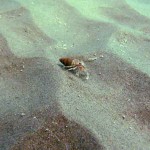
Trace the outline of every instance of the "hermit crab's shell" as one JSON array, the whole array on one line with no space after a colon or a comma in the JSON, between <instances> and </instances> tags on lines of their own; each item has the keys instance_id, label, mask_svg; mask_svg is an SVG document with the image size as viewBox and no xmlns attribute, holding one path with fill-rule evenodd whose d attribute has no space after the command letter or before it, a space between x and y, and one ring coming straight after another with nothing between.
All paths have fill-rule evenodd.
<instances>
[{"instance_id":1,"label":"hermit crab's shell","mask_svg":"<svg viewBox=\"0 0 150 150\"><path fill-rule=\"evenodd\" d=\"M73 59L71 58L60 58L59 60L63 65L67 66L71 66L72 64Z\"/></svg>"},{"instance_id":2,"label":"hermit crab's shell","mask_svg":"<svg viewBox=\"0 0 150 150\"><path fill-rule=\"evenodd\" d=\"M83 61L78 60L78 59L71 58L65 57L67 58L60 58L59 61L66 66L71 66L80 65L84 65Z\"/></svg>"}]
</instances>

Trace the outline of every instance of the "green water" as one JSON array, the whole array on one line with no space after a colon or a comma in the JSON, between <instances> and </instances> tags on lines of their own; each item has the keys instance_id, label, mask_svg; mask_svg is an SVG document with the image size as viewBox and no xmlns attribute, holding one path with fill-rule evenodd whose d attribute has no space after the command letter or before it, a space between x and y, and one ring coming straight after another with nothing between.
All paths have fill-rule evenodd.
<instances>
[{"instance_id":1,"label":"green water","mask_svg":"<svg viewBox=\"0 0 150 150\"><path fill-rule=\"evenodd\" d=\"M47 57L50 55L52 55L53 47L57 49L57 53L61 54L78 53L96 51L100 51L101 47L105 51L106 49L116 54L124 60L143 72L150 74L150 70L148 66L150 62L149 61L150 56L149 49L149 41L150 37L149 30L149 19L150 15L149 10L150 6L149 1L131 0L124 1L106 0L98 0L76 1L72 0L60 1L62 0L52 1L28 0L26 1L22 0L18 0L13 2L10 6L7 6L10 10L17 7L21 6L25 8L29 16L31 21L45 34L49 37L55 40L55 45L43 47L44 51L43 55ZM27 42L27 39L25 39L12 31L9 26L5 26L5 22L2 21L1 26L2 31L6 36L12 49L12 51L18 55L35 55L41 55L41 52L37 52L32 45L34 43ZM110 33L108 37L105 37L107 41L103 47L103 40L101 34L105 31L95 31L100 33L90 39L90 34L96 27L97 22L109 24L108 30L109 31L111 27L116 29ZM87 20L94 23L89 27L89 31L87 28ZM42 42L39 38L39 44L42 48ZM101 39L101 42L97 42L98 39ZM14 27L17 25L14 21ZM31 48L30 52L26 51ZM132 16L136 20L132 20ZM71 46L75 43L75 47ZM17 40L10 40L14 38ZM119 37L120 41L117 40ZM54 57L56 57L54 53Z\"/></svg>"},{"instance_id":2,"label":"green water","mask_svg":"<svg viewBox=\"0 0 150 150\"><path fill-rule=\"evenodd\" d=\"M109 150L131 149L136 150L148 150L150 145L149 140L149 120L144 122L141 127L137 125L136 118L132 117L133 113L138 116L138 112L146 110L146 114L149 113L149 103L150 51L150 0L0 0L0 51L1 55L0 90L0 118L7 128L2 128L3 136L3 147L7 147L7 142L12 144L16 143L17 136L22 136L31 124L38 124L38 120L32 123L33 114L38 116L41 124L44 122L44 117L50 115L44 109L50 106L50 112L54 109L52 104L57 105L56 110L61 110L65 116L71 120L75 121L91 131L98 140ZM90 75L90 79L86 82L81 80L64 70L58 65L60 57L69 56L76 56L78 55L84 57L97 57L97 60L88 64ZM23 62L25 65L25 70L13 70L11 64L16 63L15 68ZM125 112L129 113L129 119L123 120L121 116ZM19 118L21 113L25 114L25 118ZM37 113L32 113L35 112L42 112L43 118ZM13 132L7 133L7 129ZM17 127L16 119L19 122ZM25 127L23 121L27 123Z\"/></svg>"}]
</instances>

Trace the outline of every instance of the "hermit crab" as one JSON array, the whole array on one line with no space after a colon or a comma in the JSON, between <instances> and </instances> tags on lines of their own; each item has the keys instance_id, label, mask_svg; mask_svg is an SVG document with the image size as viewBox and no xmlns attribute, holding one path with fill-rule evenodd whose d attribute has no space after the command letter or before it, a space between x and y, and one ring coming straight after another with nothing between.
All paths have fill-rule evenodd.
<instances>
[{"instance_id":1,"label":"hermit crab","mask_svg":"<svg viewBox=\"0 0 150 150\"><path fill-rule=\"evenodd\" d=\"M64 68L70 71L73 71L77 76L81 77L85 77L85 79L89 79L89 73L87 72L87 68L85 66L84 62L81 60L73 58L65 57L64 58L60 58L59 60L64 66Z\"/></svg>"}]
</instances>

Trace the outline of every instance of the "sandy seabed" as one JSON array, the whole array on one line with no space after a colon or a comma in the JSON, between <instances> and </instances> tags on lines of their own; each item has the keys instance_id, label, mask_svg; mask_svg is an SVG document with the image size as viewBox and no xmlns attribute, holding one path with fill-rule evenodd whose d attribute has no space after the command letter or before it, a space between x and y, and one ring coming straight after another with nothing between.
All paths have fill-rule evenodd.
<instances>
[{"instance_id":1,"label":"sandy seabed","mask_svg":"<svg viewBox=\"0 0 150 150\"><path fill-rule=\"evenodd\" d=\"M0 150L89 150L150 150L150 47L150 16L149 12L150 4L148 0L90 0L85 1L65 0L0 0L0 105ZM86 65L90 76L89 80L85 80L76 76L72 73L63 69L58 59L62 57L74 57L78 59L82 59ZM91 61L87 61L92 58L96 58Z\"/></svg>"}]
</instances>

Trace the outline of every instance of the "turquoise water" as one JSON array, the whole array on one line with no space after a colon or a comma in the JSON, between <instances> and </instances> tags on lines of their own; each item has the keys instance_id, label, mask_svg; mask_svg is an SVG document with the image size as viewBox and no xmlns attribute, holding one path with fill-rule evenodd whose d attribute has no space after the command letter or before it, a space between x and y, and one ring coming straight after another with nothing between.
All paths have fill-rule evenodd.
<instances>
[{"instance_id":1,"label":"turquoise water","mask_svg":"<svg viewBox=\"0 0 150 150\"><path fill-rule=\"evenodd\" d=\"M73 54L74 53L78 53L81 51L87 52L92 51L98 51L102 47L103 50L108 49L112 52L116 54L127 62L131 64L145 73L150 74L150 71L148 66L149 62L149 21L149 11L150 5L148 1L133 1L125 0L119 1L115 0L107 1L90 0L77 2L73 0L63 1L34 1L27 1L19 0L10 3L10 5L6 4L6 8L10 10L21 6L25 8L28 13L28 17L29 17L31 22L35 24L41 31L49 37L56 41L55 46L57 49L57 53L70 53L71 50ZM1 27L2 32L6 35L14 53L21 55L30 55L38 55L36 51L34 52L31 42L30 45L24 37L16 38L21 35L15 33L7 26L5 26L5 22L2 22ZM94 31L96 27L97 22L109 24L108 31L115 29L115 32L111 31L109 37L100 36L105 31L99 31L99 34L95 35L95 39L90 39L90 32ZM46 46L44 49L44 55L48 56L51 55L50 50L52 46ZM88 31L87 24L88 24L87 20L93 24ZM103 49L103 38L108 41L106 42ZM11 41L12 37L19 40ZM30 49L31 48L32 50L29 52L23 49ZM72 47L73 43L75 43L77 47ZM102 39L99 43L95 40ZM121 41L117 42L118 37ZM8 32L10 33L5 32L5 27ZM40 56L42 52L38 52ZM14 27L16 23L14 20ZM58 49L65 49L62 51ZM39 41L39 44L43 41ZM54 59L56 56L54 53Z\"/></svg>"},{"instance_id":2,"label":"turquoise water","mask_svg":"<svg viewBox=\"0 0 150 150\"><path fill-rule=\"evenodd\" d=\"M150 146L149 137L150 122L149 115L150 109L149 105L150 95L150 0L44 0L0 0L0 100L0 131L2 136L0 138L1 145L0 149L4 150L16 145L16 149L24 143L26 148L31 137L29 149L35 144L38 148L40 142L44 145L52 144L55 148L71 150L93 149L124 150L133 149L148 150ZM82 58L85 62L90 75L89 80L83 81L72 73L62 69L59 60L62 57L73 57ZM48 134L45 134L45 128L51 130L52 141L45 143ZM94 62L89 62L87 58L96 58ZM62 144L58 145L59 141Z\"/></svg>"}]
</instances>

